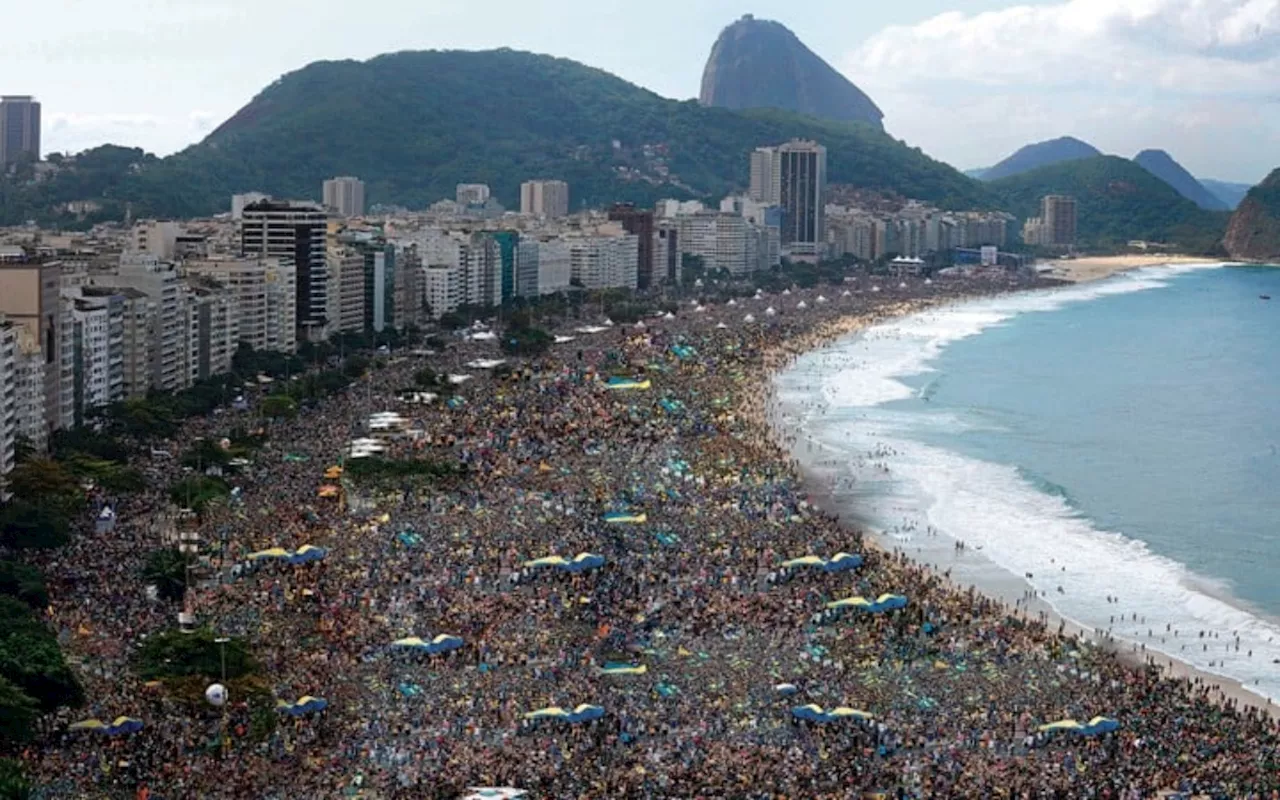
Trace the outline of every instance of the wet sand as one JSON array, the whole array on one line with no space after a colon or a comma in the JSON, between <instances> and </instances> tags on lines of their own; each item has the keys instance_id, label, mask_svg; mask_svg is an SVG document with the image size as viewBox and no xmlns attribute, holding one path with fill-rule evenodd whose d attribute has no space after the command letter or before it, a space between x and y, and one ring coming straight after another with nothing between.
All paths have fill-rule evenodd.
<instances>
[{"instance_id":1,"label":"wet sand","mask_svg":"<svg viewBox=\"0 0 1280 800\"><path fill-rule=\"evenodd\" d=\"M1268 699L1248 690L1241 682L1201 670L1158 651L1148 650L1127 640L1109 638L1103 630L1094 631L1062 616L1042 597L1034 597L1030 583L991 564L979 566L981 574L970 587L953 580L942 551L934 547L926 559L921 549L904 547L885 532L866 525L852 524L868 531L867 544L886 552L904 552L912 559L927 566L961 593L973 589L1004 604L1012 614L1047 622L1049 630L1060 629L1089 645L1111 651L1119 661L1136 669L1149 665L1159 668L1165 675L1212 689L1214 701L1242 709L1256 707L1280 721L1280 708ZM741 415L762 430L762 434L796 461L812 502L826 512L840 515L842 519L858 519L858 510L835 500L814 462L814 457L800 449L800 432L776 396L776 378L797 356L823 347L892 318L910 315L932 307L977 299L973 298L912 299L885 306L872 313L847 316L806 331L764 355L766 375L760 391L750 395L738 410ZM1167 257L1143 263L1130 263L1089 279L1100 279L1121 270L1171 263ZM951 552L950 537L938 537ZM1181 263L1204 263L1202 259L1187 259Z\"/></svg>"},{"instance_id":2,"label":"wet sand","mask_svg":"<svg viewBox=\"0 0 1280 800\"><path fill-rule=\"evenodd\" d=\"M1213 263L1211 259L1181 255L1142 254L1144 255L1126 255L1087 257L1042 262L1041 266L1053 268L1044 276L1076 283L1103 279L1122 272L1145 267L1181 264Z\"/></svg>"}]
</instances>

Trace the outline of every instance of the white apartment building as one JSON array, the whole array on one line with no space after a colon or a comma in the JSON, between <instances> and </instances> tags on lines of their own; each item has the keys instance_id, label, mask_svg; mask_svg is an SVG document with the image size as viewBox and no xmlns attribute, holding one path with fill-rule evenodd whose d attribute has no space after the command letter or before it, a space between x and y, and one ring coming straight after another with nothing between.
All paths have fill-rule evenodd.
<instances>
[{"instance_id":1,"label":"white apartment building","mask_svg":"<svg viewBox=\"0 0 1280 800\"><path fill-rule=\"evenodd\" d=\"M515 255L515 295L519 297L535 297L540 294L538 277L540 258L540 244L539 240L523 236L518 242Z\"/></svg>"},{"instance_id":2,"label":"white apartment building","mask_svg":"<svg viewBox=\"0 0 1280 800\"><path fill-rule=\"evenodd\" d=\"M702 259L704 267L708 273L723 270L735 276L756 272L766 266L762 261L769 256L767 238L762 239L762 231L738 214L706 211L677 218L678 245L682 254L694 255Z\"/></svg>"},{"instance_id":3,"label":"white apartment building","mask_svg":"<svg viewBox=\"0 0 1280 800\"><path fill-rule=\"evenodd\" d=\"M129 251L149 254L161 260L173 260L176 256L178 239L183 233L181 226L175 221L140 220L135 223L130 233Z\"/></svg>"},{"instance_id":4,"label":"white apartment building","mask_svg":"<svg viewBox=\"0 0 1280 800\"><path fill-rule=\"evenodd\" d=\"M6 474L14 467L14 455L15 439L18 429L17 403L19 374L17 362L18 354L18 326L10 324L0 316L0 477ZM8 495L0 485L0 499L7 499Z\"/></svg>"},{"instance_id":5,"label":"white apartment building","mask_svg":"<svg viewBox=\"0 0 1280 800\"><path fill-rule=\"evenodd\" d=\"M191 343L188 369L194 382L230 371L239 340L239 313L234 293L229 288L209 279L194 279L189 285L189 299L187 310L191 334Z\"/></svg>"},{"instance_id":6,"label":"white apartment building","mask_svg":"<svg viewBox=\"0 0 1280 800\"><path fill-rule=\"evenodd\" d=\"M45 370L51 368L47 366L38 342L24 326L15 326L17 337L14 362L15 376L15 434L25 437L38 452L47 450L48 438L48 428L45 405Z\"/></svg>"},{"instance_id":7,"label":"white apartment building","mask_svg":"<svg viewBox=\"0 0 1280 800\"><path fill-rule=\"evenodd\" d=\"M79 290L64 291L64 300L71 308L74 338L72 347L74 407L75 418L81 421L89 410L102 407L123 398L123 299L109 291L86 296Z\"/></svg>"},{"instance_id":8,"label":"white apartment building","mask_svg":"<svg viewBox=\"0 0 1280 800\"><path fill-rule=\"evenodd\" d=\"M423 269L424 298L432 318L437 320L445 314L454 311L463 303L463 293L464 269L456 265L441 264L428 266Z\"/></svg>"},{"instance_id":9,"label":"white apartment building","mask_svg":"<svg viewBox=\"0 0 1280 800\"><path fill-rule=\"evenodd\" d=\"M199 277L214 281L227 288L234 298L237 317L238 338L254 349L291 353L296 352L296 304L295 269L292 264L276 258L245 257L184 262L184 273L190 277Z\"/></svg>"},{"instance_id":10,"label":"white apartment building","mask_svg":"<svg viewBox=\"0 0 1280 800\"><path fill-rule=\"evenodd\" d=\"M327 290L329 285L326 246L328 219L326 212L314 204L271 201L261 201L244 207L241 225L241 254L279 258L282 263L288 262L295 267L295 319L300 332L312 338L322 338L329 326L326 315L329 309Z\"/></svg>"},{"instance_id":11,"label":"white apartment building","mask_svg":"<svg viewBox=\"0 0 1280 800\"><path fill-rule=\"evenodd\" d=\"M185 388L190 384L189 359L190 332L185 305L186 293L175 266L145 254L123 254L117 275L96 282L135 289L146 294L152 303L149 324L151 347L151 386L156 389L174 391Z\"/></svg>"},{"instance_id":12,"label":"white apartment building","mask_svg":"<svg viewBox=\"0 0 1280 800\"><path fill-rule=\"evenodd\" d=\"M236 194L232 195L231 204L231 217L233 221L240 221L243 216L243 212L246 206L271 199L269 195L258 192L248 192L246 193Z\"/></svg>"},{"instance_id":13,"label":"white apartment building","mask_svg":"<svg viewBox=\"0 0 1280 800\"><path fill-rule=\"evenodd\" d=\"M558 180L536 180L523 183L521 187L521 214L542 217L552 219L567 216L569 208L569 188L566 182Z\"/></svg>"},{"instance_id":14,"label":"white apartment building","mask_svg":"<svg viewBox=\"0 0 1280 800\"><path fill-rule=\"evenodd\" d=\"M571 279L586 289L630 288L635 289L637 285L638 237L633 234L627 234L617 222L597 227L596 232L567 239L570 257Z\"/></svg>"},{"instance_id":15,"label":"white apartment building","mask_svg":"<svg viewBox=\"0 0 1280 800\"><path fill-rule=\"evenodd\" d=\"M486 204L492 195L488 184L464 183L456 185L456 204L462 207L481 206Z\"/></svg>"},{"instance_id":16,"label":"white apartment building","mask_svg":"<svg viewBox=\"0 0 1280 800\"><path fill-rule=\"evenodd\" d=\"M339 246L331 249L327 254L328 272L328 303L329 335L344 332L360 333L364 328L365 292L365 263L363 254L353 248Z\"/></svg>"},{"instance_id":17,"label":"white apartment building","mask_svg":"<svg viewBox=\"0 0 1280 800\"><path fill-rule=\"evenodd\" d=\"M365 211L365 186L364 182L355 177L346 176L333 178L323 182L323 205L343 217L356 217L363 216Z\"/></svg>"}]
</instances>

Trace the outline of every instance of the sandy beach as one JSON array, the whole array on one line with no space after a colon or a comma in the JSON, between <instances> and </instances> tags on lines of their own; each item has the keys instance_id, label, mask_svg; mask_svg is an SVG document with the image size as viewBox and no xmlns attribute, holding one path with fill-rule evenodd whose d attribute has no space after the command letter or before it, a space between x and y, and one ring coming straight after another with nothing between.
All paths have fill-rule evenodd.
<instances>
[{"instance_id":1,"label":"sandy beach","mask_svg":"<svg viewBox=\"0 0 1280 800\"><path fill-rule=\"evenodd\" d=\"M1206 263L1208 258L1169 254L1097 256L1043 262L1041 266L1053 268L1044 276L1076 283L1103 279L1122 272L1145 267L1184 264Z\"/></svg>"},{"instance_id":2,"label":"sandy beach","mask_svg":"<svg viewBox=\"0 0 1280 800\"><path fill-rule=\"evenodd\" d=\"M1158 668L1165 676L1208 688L1215 703L1238 708L1255 708L1280 721L1280 707L1236 681L1192 666L1173 657L1124 640L1108 637L1105 631L1090 629L1062 616L1042 597L1029 597L1031 585L1012 574L988 584L966 586L955 582L942 564L924 564L950 582L956 592L979 591L1006 606L1011 614L1030 620L1036 620L1098 648L1112 652L1119 661L1136 669L1149 666ZM793 457L812 497L829 513L838 514L849 511L835 506L823 481L815 477L802 450L799 432L788 425L788 419L774 392L776 376L800 355L855 335L888 319L919 313L933 307L973 301L972 297L957 299L915 299L883 307L875 313L843 317L808 330L766 353L763 360L768 374L766 394L756 396L740 410L744 417L765 429L770 440ZM1073 281L1099 280L1125 270L1175 263L1201 263L1205 260L1186 257L1124 256L1109 258L1080 259L1061 263L1082 268L1073 273ZM912 556L898 547L884 532L870 529L867 544L884 552Z\"/></svg>"}]
</instances>

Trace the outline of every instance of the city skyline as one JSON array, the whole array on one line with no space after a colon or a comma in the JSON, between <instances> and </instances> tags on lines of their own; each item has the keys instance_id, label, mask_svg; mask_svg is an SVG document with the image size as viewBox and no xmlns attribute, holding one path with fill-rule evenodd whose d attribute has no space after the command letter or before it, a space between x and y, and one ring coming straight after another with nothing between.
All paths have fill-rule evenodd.
<instances>
[{"instance_id":1,"label":"city skyline","mask_svg":"<svg viewBox=\"0 0 1280 800\"><path fill-rule=\"evenodd\" d=\"M1274 165L1265 160L1280 147L1280 108L1266 78L1280 62L1280 3L1275 0L1143 0L1047 2L1015 6L1008 0L977 0L958 12L937 0L910 0L890 8L861 9L856 25L842 23L839 9L825 0L802 0L775 17L882 105L888 132L959 168L987 167L1026 143L1071 134L1126 158L1145 148L1167 149L1198 176L1255 183ZM402 49L484 49L507 46L573 58L675 99L695 96L703 63L719 30L752 8L717 0L694 7L659 1L650 12L669 21L658 59L636 47L611 22L617 3L562 2L560 15L516 7L482 21L461 6L375 0L373 13L352 17L337 3L311 3L316 36L283 43L273 33L289 22L290 2L254 12L255 26L243 26L249 3L227 0L195 7L153 3L141 17L52 0L59 26L36 42L19 41L0 56L6 94L32 94L45 105L44 151L74 152L103 143L137 146L164 155L199 141L274 80L315 60L369 57ZM580 35L568 41L558 32L564 15L572 15ZM194 51L187 46L194 31L223 46ZM136 81L138 70L164 76L164 80ZM240 59L241 48L254 48L260 57ZM270 36L273 46L257 48L256 40ZM1242 118L1261 124L1235 125Z\"/></svg>"}]
</instances>

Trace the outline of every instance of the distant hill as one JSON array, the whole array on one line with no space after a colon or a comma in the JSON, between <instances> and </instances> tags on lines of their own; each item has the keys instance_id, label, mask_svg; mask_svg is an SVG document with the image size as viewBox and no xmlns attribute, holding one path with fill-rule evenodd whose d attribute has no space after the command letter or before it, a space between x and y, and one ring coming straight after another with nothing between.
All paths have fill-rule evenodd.
<instances>
[{"instance_id":1,"label":"distant hill","mask_svg":"<svg viewBox=\"0 0 1280 800\"><path fill-rule=\"evenodd\" d=\"M96 149L42 183L0 184L0 222L9 223L35 218L62 225L73 221L58 208L68 201L90 200L102 207L84 222L122 216L125 201L132 202L134 215L193 216L225 211L232 193L258 189L279 197L317 198L324 178L352 174L365 180L368 202L420 208L453 194L458 182L486 182L506 207L518 207L519 183L536 177L567 180L573 209L623 200L648 204L661 197L717 198L748 185L750 151L796 137L817 139L828 148L828 180L922 199L953 209L994 207L994 198L982 184L867 125L824 121L776 110L733 111L666 99L607 73L569 60L508 50L400 52L364 61L317 62L279 78L200 143L163 160L123 148Z\"/></svg>"},{"instance_id":2,"label":"distant hill","mask_svg":"<svg viewBox=\"0 0 1280 800\"><path fill-rule=\"evenodd\" d=\"M793 32L778 22L759 20L748 14L724 29L713 46L702 76L700 102L706 106L734 109L776 108L828 120L866 123L880 128L884 114L867 95L803 44Z\"/></svg>"},{"instance_id":3,"label":"distant hill","mask_svg":"<svg viewBox=\"0 0 1280 800\"><path fill-rule=\"evenodd\" d=\"M1078 218L1078 243L1085 248L1118 248L1135 239L1172 243L1190 252L1207 253L1218 249L1228 218L1227 213L1206 211L1178 194L1172 187L1131 160L1113 156L1098 156L1054 164L989 183L990 188L1002 199L1002 207L1023 219L1039 215L1040 198L1048 194L1067 194L1077 198Z\"/></svg>"},{"instance_id":4,"label":"distant hill","mask_svg":"<svg viewBox=\"0 0 1280 800\"><path fill-rule=\"evenodd\" d=\"M1221 211L1228 210L1228 205L1208 190L1164 150L1148 149L1137 154L1133 160L1138 164L1173 187L1180 194L1203 209Z\"/></svg>"},{"instance_id":5,"label":"distant hill","mask_svg":"<svg viewBox=\"0 0 1280 800\"><path fill-rule=\"evenodd\" d=\"M962 171L967 176L977 180L981 180L985 178L990 169L989 167L987 168L975 168Z\"/></svg>"},{"instance_id":6,"label":"distant hill","mask_svg":"<svg viewBox=\"0 0 1280 800\"><path fill-rule=\"evenodd\" d=\"M1276 169L1261 183L1250 190L1231 218L1225 238L1224 245L1230 257L1243 260L1266 261L1280 263L1280 169Z\"/></svg>"},{"instance_id":7,"label":"distant hill","mask_svg":"<svg viewBox=\"0 0 1280 800\"><path fill-rule=\"evenodd\" d=\"M1226 204L1229 209L1235 209L1243 200L1245 196L1252 187L1250 184L1234 183L1202 178L1198 180L1203 186Z\"/></svg>"},{"instance_id":8,"label":"distant hill","mask_svg":"<svg viewBox=\"0 0 1280 800\"><path fill-rule=\"evenodd\" d=\"M1045 166L1062 162L1099 156L1101 152L1087 143L1072 137L1063 137L1038 143L1025 146L1010 156L984 172L982 180L991 181L1009 177Z\"/></svg>"}]
</instances>

